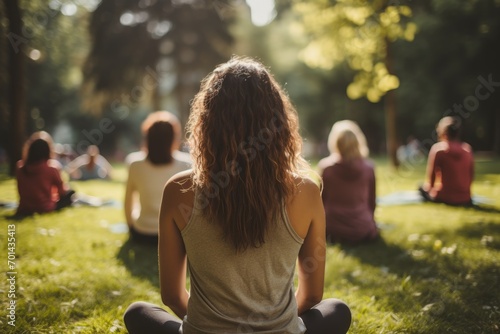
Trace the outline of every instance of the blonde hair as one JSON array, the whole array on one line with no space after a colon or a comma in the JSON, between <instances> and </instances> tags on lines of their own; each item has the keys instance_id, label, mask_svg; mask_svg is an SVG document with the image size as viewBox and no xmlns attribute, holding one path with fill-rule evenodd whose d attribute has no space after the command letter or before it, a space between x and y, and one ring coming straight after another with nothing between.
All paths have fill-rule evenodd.
<instances>
[{"instance_id":1,"label":"blonde hair","mask_svg":"<svg viewBox=\"0 0 500 334\"><path fill-rule=\"evenodd\" d=\"M332 155L337 154L344 160L349 160L361 157L365 158L369 156L369 151L365 136L357 124L350 120L343 120L335 123L332 127L328 140L328 149Z\"/></svg>"}]
</instances>

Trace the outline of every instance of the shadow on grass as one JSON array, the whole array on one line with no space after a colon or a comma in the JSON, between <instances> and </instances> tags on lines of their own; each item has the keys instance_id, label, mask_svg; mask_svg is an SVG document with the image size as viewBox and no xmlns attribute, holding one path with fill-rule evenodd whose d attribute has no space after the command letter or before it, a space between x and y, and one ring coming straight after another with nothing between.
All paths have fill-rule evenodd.
<instances>
[{"instance_id":1,"label":"shadow on grass","mask_svg":"<svg viewBox=\"0 0 500 334\"><path fill-rule=\"evenodd\" d=\"M388 268L390 272L403 276L411 274L417 269L423 267L427 267L434 265L424 260L418 260L412 257L408 250L397 245L388 243L382 237L373 242L361 245L341 245L342 250L348 255L355 257L367 264L376 267Z\"/></svg>"},{"instance_id":2,"label":"shadow on grass","mask_svg":"<svg viewBox=\"0 0 500 334\"><path fill-rule=\"evenodd\" d=\"M456 232L457 235L467 239L473 239L480 242L483 246L491 249L500 250L500 225L496 223L492 222L478 222L473 224L469 224L458 230Z\"/></svg>"},{"instance_id":3,"label":"shadow on grass","mask_svg":"<svg viewBox=\"0 0 500 334\"><path fill-rule=\"evenodd\" d=\"M471 209L482 212L489 213L499 213L500 215L500 209L496 207L487 205L474 205L469 209Z\"/></svg>"},{"instance_id":4,"label":"shadow on grass","mask_svg":"<svg viewBox=\"0 0 500 334\"><path fill-rule=\"evenodd\" d=\"M133 275L150 281L155 286L159 287L159 277L158 264L157 247L152 245L142 244L136 242L130 239L128 239L122 246L119 251L117 257L129 271Z\"/></svg>"},{"instance_id":5,"label":"shadow on grass","mask_svg":"<svg viewBox=\"0 0 500 334\"><path fill-rule=\"evenodd\" d=\"M500 229L500 225L493 222L480 222L476 224L469 224L453 232L453 237L457 239L458 249L450 253L433 248L434 242L412 244L406 249L396 244L389 243L382 239L372 243L360 246L340 246L347 255L357 258L367 265L386 269L388 273L395 274L405 283L405 278L411 279L409 284L403 283L399 286L386 286L383 282L385 277L383 273L375 274L379 278L353 277L353 283L369 293L376 293L385 300L384 304L396 312L405 313L412 309L418 313L418 307L425 323L421 330L432 332L446 332L450 328L461 328L455 333L479 333L479 330L498 328L499 322L493 319L499 315L497 295L500 295L500 268L494 254L498 254ZM483 258L476 261L465 260L470 254L464 254L465 258L461 256L461 252L481 252L481 244L492 252L491 259ZM447 230L442 232L442 236L451 233ZM474 245L470 250L466 244ZM441 233L437 231L436 236L440 237ZM412 297L415 293L419 297Z\"/></svg>"}]
</instances>

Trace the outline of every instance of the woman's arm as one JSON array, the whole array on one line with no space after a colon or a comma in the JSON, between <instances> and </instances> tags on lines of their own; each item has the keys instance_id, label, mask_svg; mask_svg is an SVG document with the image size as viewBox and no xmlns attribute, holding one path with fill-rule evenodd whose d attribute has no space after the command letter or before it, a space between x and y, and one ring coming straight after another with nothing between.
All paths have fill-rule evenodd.
<instances>
[{"instance_id":1,"label":"woman's arm","mask_svg":"<svg viewBox=\"0 0 500 334\"><path fill-rule=\"evenodd\" d=\"M308 310L322 300L324 284L325 261L326 253L325 226L325 214L319 189L311 180L302 186L301 192L298 196L300 201L298 205L308 212L310 223L302 246L298 258L298 286L296 292L296 297L299 315Z\"/></svg>"},{"instance_id":2,"label":"woman's arm","mask_svg":"<svg viewBox=\"0 0 500 334\"><path fill-rule=\"evenodd\" d=\"M374 213L376 208L376 181L375 170L373 166L371 172L370 170L369 198L369 204L371 212Z\"/></svg>"},{"instance_id":3,"label":"woman's arm","mask_svg":"<svg viewBox=\"0 0 500 334\"><path fill-rule=\"evenodd\" d=\"M186 286L187 256L180 230L176 223L176 219L182 219L182 214L179 209L182 207L181 185L175 181L175 175L166 185L164 190L159 219L159 242L158 246L161 296L164 303L167 306L181 319L186 315L189 296Z\"/></svg>"},{"instance_id":4,"label":"woman's arm","mask_svg":"<svg viewBox=\"0 0 500 334\"><path fill-rule=\"evenodd\" d=\"M111 179L112 177L113 167L105 157L101 155L98 155L96 161L97 159L97 163L105 170L106 174L106 178Z\"/></svg>"},{"instance_id":5,"label":"woman's arm","mask_svg":"<svg viewBox=\"0 0 500 334\"><path fill-rule=\"evenodd\" d=\"M135 193L136 192L133 181L134 177L133 175L132 166L130 166L128 172L124 201L124 212L127 224L127 225L132 228L134 220L133 215Z\"/></svg>"},{"instance_id":6,"label":"woman's arm","mask_svg":"<svg viewBox=\"0 0 500 334\"><path fill-rule=\"evenodd\" d=\"M67 193L68 188L64 183L61 176L61 172L55 167L51 167L51 171L53 175L53 186L55 186L60 199L61 198L65 195L66 191Z\"/></svg>"},{"instance_id":7,"label":"woman's arm","mask_svg":"<svg viewBox=\"0 0 500 334\"><path fill-rule=\"evenodd\" d=\"M427 192L428 191L434 187L434 185L436 178L436 168L435 163L437 147L438 142L432 146L429 152L428 156L426 172L426 179L424 184L424 188Z\"/></svg>"}]
</instances>

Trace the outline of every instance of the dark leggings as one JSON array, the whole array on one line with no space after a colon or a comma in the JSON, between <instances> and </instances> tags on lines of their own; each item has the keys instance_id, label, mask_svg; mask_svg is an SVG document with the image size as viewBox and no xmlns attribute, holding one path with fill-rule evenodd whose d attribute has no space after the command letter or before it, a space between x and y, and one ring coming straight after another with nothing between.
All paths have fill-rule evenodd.
<instances>
[{"instance_id":1,"label":"dark leggings","mask_svg":"<svg viewBox=\"0 0 500 334\"><path fill-rule=\"evenodd\" d=\"M73 190L68 190L65 194L61 196L59 200L56 204L56 209L54 210L59 210L72 205L73 201L72 197L75 193L75 191Z\"/></svg>"},{"instance_id":2,"label":"dark leggings","mask_svg":"<svg viewBox=\"0 0 500 334\"><path fill-rule=\"evenodd\" d=\"M150 334L178 334L182 321L159 306L145 302L135 302L129 306L124 315L124 321L127 329L130 334L137 334L146 332ZM303 313L301 317L307 329L306 334L345 334L349 329L351 322L351 313L349 307L343 302L337 299L330 298L324 300L309 310Z\"/></svg>"},{"instance_id":3,"label":"dark leggings","mask_svg":"<svg viewBox=\"0 0 500 334\"><path fill-rule=\"evenodd\" d=\"M149 235L143 234L139 232L134 228L133 227L129 227L129 232L131 239L141 244L146 244L151 245L157 247L158 243L158 235Z\"/></svg>"}]
</instances>

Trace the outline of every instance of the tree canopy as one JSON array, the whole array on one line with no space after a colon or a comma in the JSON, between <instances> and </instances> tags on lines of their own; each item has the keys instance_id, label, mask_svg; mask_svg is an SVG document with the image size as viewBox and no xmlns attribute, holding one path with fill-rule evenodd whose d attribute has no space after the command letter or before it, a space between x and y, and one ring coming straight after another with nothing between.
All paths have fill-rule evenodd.
<instances>
[{"instance_id":1,"label":"tree canopy","mask_svg":"<svg viewBox=\"0 0 500 334\"><path fill-rule=\"evenodd\" d=\"M308 66L330 69L346 61L352 69L357 72L353 82L347 88L347 95L352 99L365 97L372 102L377 102L390 90L397 88L400 84L397 76L388 69L387 60L388 54L387 45L399 39L413 41L417 28L416 24L408 20L412 14L410 6L394 6L391 1L340 0L338 1L311 1L307 2L295 1L293 9L301 15L303 32L310 37L310 42L302 51L300 56Z\"/></svg>"},{"instance_id":2,"label":"tree canopy","mask_svg":"<svg viewBox=\"0 0 500 334\"><path fill-rule=\"evenodd\" d=\"M183 119L187 118L188 102L198 86L201 78L217 64L227 59L233 38L227 29L234 14L228 1L187 1L171 0L165 1L103 0L93 13L89 25L91 40L91 48L84 66L84 93L86 109L101 112L104 108L117 107L133 109L139 102L144 104L152 101L153 108L159 108L162 96L169 93L162 84L169 82L177 98L177 107Z\"/></svg>"},{"instance_id":3,"label":"tree canopy","mask_svg":"<svg viewBox=\"0 0 500 334\"><path fill-rule=\"evenodd\" d=\"M398 130L392 134L394 143L401 143L411 134L428 144L435 140L434 127L439 118L449 114L460 118L464 127L464 139L471 143L474 149L500 152L500 43L500 2L496 0L477 0L465 2L458 0L387 1L337 0L275 0L276 19L266 26L253 26L249 19L249 8L243 0L212 1L206 0L123 0L72 2L52 1L4 0L0 6L0 29L3 37L0 43L0 145L9 152L9 161L18 159L23 138L35 130L54 131L61 121L68 123L73 136L67 143L73 144L99 125L99 118L110 118L116 128L101 141L107 153L124 148L124 142L134 135L127 144L137 141L135 130L146 112L156 108L165 108L178 113L185 123L189 110L189 102L199 87L200 79L232 53L257 57L269 67L288 92L299 113L302 132L307 141L323 144L334 121L347 118L357 121L366 133L372 152L384 153L388 136L387 129L391 126ZM389 104L395 113L394 124L387 123ZM84 110L96 112L95 117Z\"/></svg>"}]
</instances>

